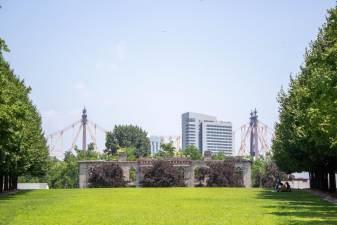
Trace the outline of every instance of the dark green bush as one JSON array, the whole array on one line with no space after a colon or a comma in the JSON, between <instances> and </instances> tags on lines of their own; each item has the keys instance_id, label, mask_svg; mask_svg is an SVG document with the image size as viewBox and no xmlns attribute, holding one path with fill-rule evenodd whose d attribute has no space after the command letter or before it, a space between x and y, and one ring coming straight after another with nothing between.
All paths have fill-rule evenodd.
<instances>
[{"instance_id":1,"label":"dark green bush","mask_svg":"<svg viewBox=\"0 0 337 225\"><path fill-rule=\"evenodd\" d=\"M123 172L122 168L117 164L113 164L107 163L108 164L103 164L95 166L89 169L89 187L123 187L127 184L126 183L124 179Z\"/></svg>"},{"instance_id":2,"label":"dark green bush","mask_svg":"<svg viewBox=\"0 0 337 225\"><path fill-rule=\"evenodd\" d=\"M179 168L172 166L169 162L161 160L157 160L159 161L154 162L153 166L147 169L146 169L145 173L144 178L141 182L142 186L145 187L180 187L185 186L183 170L180 170Z\"/></svg>"}]
</instances>

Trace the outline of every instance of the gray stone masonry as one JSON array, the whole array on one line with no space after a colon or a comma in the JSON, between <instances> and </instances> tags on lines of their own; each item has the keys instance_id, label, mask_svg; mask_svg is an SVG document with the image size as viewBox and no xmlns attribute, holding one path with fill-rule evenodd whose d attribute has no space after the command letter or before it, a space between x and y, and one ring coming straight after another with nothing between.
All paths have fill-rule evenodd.
<instances>
[{"instance_id":1,"label":"gray stone masonry","mask_svg":"<svg viewBox=\"0 0 337 225\"><path fill-rule=\"evenodd\" d=\"M88 185L88 180L89 176L88 172L90 168L102 164L109 163L118 164L122 168L124 177L130 186L134 185L139 188L140 183L144 176L144 169L152 166L153 162L157 160L157 159L146 158L140 159L137 161L126 161L126 155L122 154L117 161L112 161L94 160L80 161L78 162L79 168L79 188L87 188L89 184ZM210 157L206 157L207 160L194 161L188 158L175 158L163 159L170 162L173 166L183 168L186 186L190 187L194 187L197 183L194 177L194 172L196 168L203 166L207 166L207 163L211 162L215 162L217 160L211 160ZM235 168L241 170L243 174L243 181L245 187L251 187L251 161L239 157L235 157ZM136 181L134 182L130 181L129 172L133 167L136 171Z\"/></svg>"}]
</instances>

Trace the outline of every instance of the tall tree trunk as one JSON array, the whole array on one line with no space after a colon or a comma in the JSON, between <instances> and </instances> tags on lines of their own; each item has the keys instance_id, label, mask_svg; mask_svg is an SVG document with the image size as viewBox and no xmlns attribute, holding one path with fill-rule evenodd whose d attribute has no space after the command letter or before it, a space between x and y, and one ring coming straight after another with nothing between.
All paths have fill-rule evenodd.
<instances>
[{"instance_id":1,"label":"tall tree trunk","mask_svg":"<svg viewBox=\"0 0 337 225\"><path fill-rule=\"evenodd\" d=\"M14 185L14 189L17 190L18 180L18 176L15 176Z\"/></svg>"},{"instance_id":2,"label":"tall tree trunk","mask_svg":"<svg viewBox=\"0 0 337 225\"><path fill-rule=\"evenodd\" d=\"M317 188L316 172L314 171L313 171L309 173L310 184L310 188L314 189Z\"/></svg>"},{"instance_id":3,"label":"tall tree trunk","mask_svg":"<svg viewBox=\"0 0 337 225\"><path fill-rule=\"evenodd\" d=\"M10 175L10 189L11 191L14 190L14 176L12 175Z\"/></svg>"},{"instance_id":4,"label":"tall tree trunk","mask_svg":"<svg viewBox=\"0 0 337 225\"><path fill-rule=\"evenodd\" d=\"M8 180L8 188L10 192L12 189L12 176L11 175L7 176L9 177Z\"/></svg>"},{"instance_id":5,"label":"tall tree trunk","mask_svg":"<svg viewBox=\"0 0 337 225\"><path fill-rule=\"evenodd\" d=\"M9 184L8 180L8 176L9 175L5 174L4 179L4 190L5 192L9 190L9 185L7 184Z\"/></svg>"},{"instance_id":6,"label":"tall tree trunk","mask_svg":"<svg viewBox=\"0 0 337 225\"><path fill-rule=\"evenodd\" d=\"M321 182L320 189L323 191L328 191L329 187L328 189L328 174L324 169L321 173L321 180L320 184Z\"/></svg>"},{"instance_id":7,"label":"tall tree trunk","mask_svg":"<svg viewBox=\"0 0 337 225\"><path fill-rule=\"evenodd\" d=\"M332 193L336 192L336 178L335 173L335 169L334 167L330 169L329 172L329 191Z\"/></svg>"},{"instance_id":8,"label":"tall tree trunk","mask_svg":"<svg viewBox=\"0 0 337 225\"><path fill-rule=\"evenodd\" d=\"M0 173L0 193L4 192L3 191L3 175L4 174Z\"/></svg>"},{"instance_id":9,"label":"tall tree trunk","mask_svg":"<svg viewBox=\"0 0 337 225\"><path fill-rule=\"evenodd\" d=\"M312 188L318 189L319 187L319 174L317 170L314 172L313 184L314 182L314 187Z\"/></svg>"}]
</instances>

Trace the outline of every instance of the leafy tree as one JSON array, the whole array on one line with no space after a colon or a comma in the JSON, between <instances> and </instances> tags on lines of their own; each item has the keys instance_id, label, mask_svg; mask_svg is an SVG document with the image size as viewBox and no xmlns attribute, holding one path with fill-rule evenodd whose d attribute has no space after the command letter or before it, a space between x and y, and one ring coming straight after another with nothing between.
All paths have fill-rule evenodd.
<instances>
[{"instance_id":1,"label":"leafy tree","mask_svg":"<svg viewBox=\"0 0 337 225\"><path fill-rule=\"evenodd\" d=\"M260 187L261 185L261 179L265 170L265 163L263 158L259 158L259 159L253 161L251 169L252 177L252 181L253 187Z\"/></svg>"},{"instance_id":2,"label":"leafy tree","mask_svg":"<svg viewBox=\"0 0 337 225\"><path fill-rule=\"evenodd\" d=\"M100 159L100 155L99 152L95 151L95 148L93 143L89 143L87 149L87 151L84 151L80 149L79 150L77 146L76 145L74 149L76 153L76 158L78 161L81 160L95 160Z\"/></svg>"},{"instance_id":3,"label":"leafy tree","mask_svg":"<svg viewBox=\"0 0 337 225\"><path fill-rule=\"evenodd\" d=\"M26 87L24 81L18 78L3 57L3 52L9 51L4 41L0 38L0 192L16 189L18 176L25 175L39 176L44 174L47 170L48 152L43 132L41 126L41 118L38 111L30 99L29 96L31 89L30 87Z\"/></svg>"},{"instance_id":4,"label":"leafy tree","mask_svg":"<svg viewBox=\"0 0 337 225\"><path fill-rule=\"evenodd\" d=\"M108 149L109 150L111 154L115 154L119 148L135 148L135 154L137 158L140 157L144 157L150 155L150 142L147 136L147 132L141 129L140 127L132 125L117 125L119 126L115 126L113 131L112 132L108 132L106 138L106 149Z\"/></svg>"},{"instance_id":5,"label":"leafy tree","mask_svg":"<svg viewBox=\"0 0 337 225\"><path fill-rule=\"evenodd\" d=\"M185 148L187 149L183 150L183 155L187 157L188 156L193 160L200 160L202 159L202 155L199 149L198 149L193 145L191 145L187 147Z\"/></svg>"},{"instance_id":6,"label":"leafy tree","mask_svg":"<svg viewBox=\"0 0 337 225\"><path fill-rule=\"evenodd\" d=\"M175 167L168 162L163 160L159 160L155 162L154 162L153 166L145 170L144 178L141 182L142 186L145 187L180 187L185 186L184 176L183 171L178 168Z\"/></svg>"},{"instance_id":7,"label":"leafy tree","mask_svg":"<svg viewBox=\"0 0 337 225\"><path fill-rule=\"evenodd\" d=\"M78 161L83 160L109 159L110 156L105 154L101 154L95 151L92 143L89 143L87 150L84 154L84 151L79 149L75 145L75 155L73 152L67 151L63 160L55 159L57 158L52 158L48 160L48 169L45 176L37 176L39 177L28 175L20 177L20 181L27 182L47 182L50 188L78 188L78 182L79 177L78 170Z\"/></svg>"},{"instance_id":8,"label":"leafy tree","mask_svg":"<svg viewBox=\"0 0 337 225\"><path fill-rule=\"evenodd\" d=\"M305 55L305 61L300 71L295 78L291 78L288 91L281 90L278 97L279 105L279 123L276 124L275 134L275 138L273 142L273 156L278 166L286 173L305 170L310 172L310 177L311 187L318 188L324 190L328 190L328 174L330 182L330 192L336 192L335 175L337 167L337 93L336 89L337 71L337 9L336 7L328 11L327 21L319 31L317 38L310 46Z\"/></svg>"},{"instance_id":9,"label":"leafy tree","mask_svg":"<svg viewBox=\"0 0 337 225\"><path fill-rule=\"evenodd\" d=\"M161 149L156 155L156 156L168 158L170 157L174 157L176 149L175 148L172 144L173 143L169 143L165 144L161 144Z\"/></svg>"}]
</instances>

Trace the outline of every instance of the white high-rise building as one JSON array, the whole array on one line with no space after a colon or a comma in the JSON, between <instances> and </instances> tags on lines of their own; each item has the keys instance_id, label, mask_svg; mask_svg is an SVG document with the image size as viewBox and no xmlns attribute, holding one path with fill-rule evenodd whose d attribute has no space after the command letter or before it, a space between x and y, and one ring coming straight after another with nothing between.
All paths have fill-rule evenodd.
<instances>
[{"instance_id":1,"label":"white high-rise building","mask_svg":"<svg viewBox=\"0 0 337 225\"><path fill-rule=\"evenodd\" d=\"M151 136L149 137L150 141L151 151L151 155L154 155L161 150L161 144L166 144L170 143L175 147L176 151L179 151L181 148L181 137L179 136Z\"/></svg>"},{"instance_id":2,"label":"white high-rise building","mask_svg":"<svg viewBox=\"0 0 337 225\"><path fill-rule=\"evenodd\" d=\"M193 145L197 147L197 148L201 150L202 148L202 122L207 121L216 121L216 117L198 113L188 112L183 114L182 115L182 149L184 149L188 146Z\"/></svg>"},{"instance_id":3,"label":"white high-rise building","mask_svg":"<svg viewBox=\"0 0 337 225\"><path fill-rule=\"evenodd\" d=\"M202 149L203 153L206 150L213 152L213 153L222 152L226 155L232 155L232 123L230 122L216 121L214 122L203 122L202 125Z\"/></svg>"},{"instance_id":4,"label":"white high-rise building","mask_svg":"<svg viewBox=\"0 0 337 225\"><path fill-rule=\"evenodd\" d=\"M156 153L160 151L160 147L161 143L160 136L150 136L149 139L150 139L151 155L155 155Z\"/></svg>"},{"instance_id":5,"label":"white high-rise building","mask_svg":"<svg viewBox=\"0 0 337 225\"><path fill-rule=\"evenodd\" d=\"M217 121L217 118L213 116L197 113L188 112L183 114L182 115L182 149L185 149L187 146L192 145L196 146L203 154L206 151L210 151L214 153L218 152L222 152L226 155L232 155L232 123L230 122Z\"/></svg>"}]
</instances>

